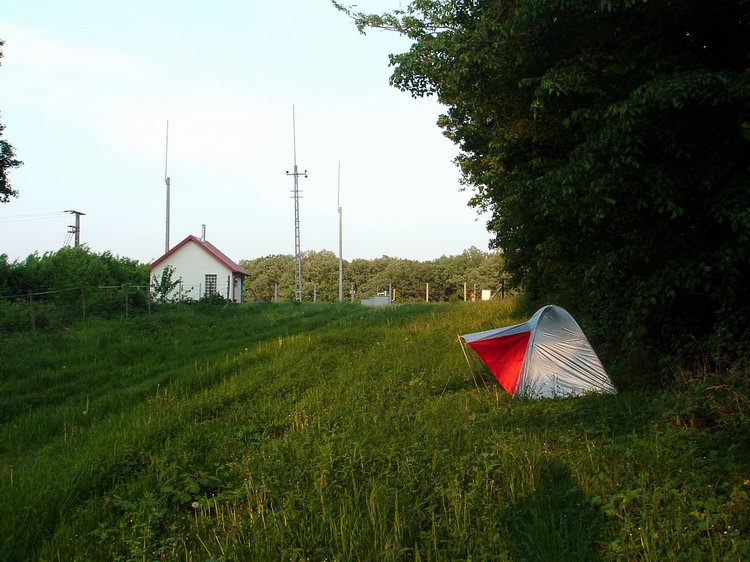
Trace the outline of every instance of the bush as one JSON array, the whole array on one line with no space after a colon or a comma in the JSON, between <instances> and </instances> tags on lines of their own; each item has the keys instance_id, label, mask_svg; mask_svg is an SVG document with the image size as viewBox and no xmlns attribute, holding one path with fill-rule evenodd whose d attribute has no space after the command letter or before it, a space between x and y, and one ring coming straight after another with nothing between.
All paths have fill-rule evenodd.
<instances>
[{"instance_id":1,"label":"bush","mask_svg":"<svg viewBox=\"0 0 750 562\"><path fill-rule=\"evenodd\" d=\"M31 314L27 295L33 294L34 327L38 329L52 328L70 324L89 316L112 317L124 314L126 298L129 313L147 309L148 303L146 288L150 275L147 266L129 258L114 256L108 252L97 254L84 246L76 248L64 248L56 252L49 252L41 256L34 254L21 261L9 262L6 254L0 255L0 331L32 329Z\"/></svg>"}]
</instances>

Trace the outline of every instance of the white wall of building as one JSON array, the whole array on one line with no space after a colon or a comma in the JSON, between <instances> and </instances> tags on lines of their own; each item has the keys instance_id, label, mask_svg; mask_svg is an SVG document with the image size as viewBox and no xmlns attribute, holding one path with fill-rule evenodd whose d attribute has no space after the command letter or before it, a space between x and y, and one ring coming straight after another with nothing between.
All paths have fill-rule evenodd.
<instances>
[{"instance_id":1,"label":"white wall of building","mask_svg":"<svg viewBox=\"0 0 750 562\"><path fill-rule=\"evenodd\" d=\"M206 288L206 274L215 274L217 283L216 292L225 297L233 297L232 282L232 271L208 253L205 249L190 241L176 251L154 267L151 272L152 279L159 280L166 266L172 266L174 270L172 277L173 282L181 278L182 282L169 297L186 298L197 300L205 295ZM240 300L242 296L234 292L235 300ZM226 290L229 282L229 292Z\"/></svg>"}]
</instances>

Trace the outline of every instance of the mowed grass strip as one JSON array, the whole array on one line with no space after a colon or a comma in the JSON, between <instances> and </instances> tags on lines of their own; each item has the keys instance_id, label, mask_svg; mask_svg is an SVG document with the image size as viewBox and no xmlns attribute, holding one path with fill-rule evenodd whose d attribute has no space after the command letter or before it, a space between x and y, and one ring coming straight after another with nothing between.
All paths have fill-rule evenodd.
<instances>
[{"instance_id":1,"label":"mowed grass strip","mask_svg":"<svg viewBox=\"0 0 750 562\"><path fill-rule=\"evenodd\" d=\"M747 415L737 383L717 389L709 373L676 389L622 391L619 395L543 401L514 401L468 368L455 335L519 321L511 300L499 303L400 306L382 309L316 304L170 310L150 318L92 324L60 334L24 335L2 343L1 404L11 404L0 428L2 462L0 518L1 559L84 560L304 560L448 560L743 559L750 555L747 539L750 523ZM729 382L743 380L742 372L724 373ZM712 409L705 396L719 400Z\"/></svg>"}]
</instances>

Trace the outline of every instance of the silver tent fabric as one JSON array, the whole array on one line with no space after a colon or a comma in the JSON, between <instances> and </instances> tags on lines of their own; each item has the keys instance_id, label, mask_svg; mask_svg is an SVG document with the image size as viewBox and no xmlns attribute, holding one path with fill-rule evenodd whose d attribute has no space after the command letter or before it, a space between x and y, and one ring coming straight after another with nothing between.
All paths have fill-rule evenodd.
<instances>
[{"instance_id":1,"label":"silver tent fabric","mask_svg":"<svg viewBox=\"0 0 750 562\"><path fill-rule=\"evenodd\" d=\"M531 320L523 323L501 328L497 328L460 336L468 343L488 339L513 335L520 333L532 331Z\"/></svg>"},{"instance_id":2,"label":"silver tent fabric","mask_svg":"<svg viewBox=\"0 0 750 562\"><path fill-rule=\"evenodd\" d=\"M461 336L468 343L526 332L531 332L523 364L513 397L547 398L556 397L577 396L591 392L616 393L615 388L601 362L578 324L568 312L559 306L547 305L536 312L529 321L508 327L489 330Z\"/></svg>"}]
</instances>

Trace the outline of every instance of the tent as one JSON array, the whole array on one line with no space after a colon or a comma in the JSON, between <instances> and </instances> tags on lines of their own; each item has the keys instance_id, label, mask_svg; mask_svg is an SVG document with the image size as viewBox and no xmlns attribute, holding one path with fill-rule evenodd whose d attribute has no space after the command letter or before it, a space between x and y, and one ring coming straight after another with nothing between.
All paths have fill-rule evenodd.
<instances>
[{"instance_id":1,"label":"tent","mask_svg":"<svg viewBox=\"0 0 750 562\"><path fill-rule=\"evenodd\" d=\"M555 305L541 307L527 322L507 327L493 329L461 336L484 362L504 389L514 397L525 397L538 398L576 396L591 392L617 393L602 364L580 327L567 311Z\"/></svg>"}]
</instances>

